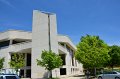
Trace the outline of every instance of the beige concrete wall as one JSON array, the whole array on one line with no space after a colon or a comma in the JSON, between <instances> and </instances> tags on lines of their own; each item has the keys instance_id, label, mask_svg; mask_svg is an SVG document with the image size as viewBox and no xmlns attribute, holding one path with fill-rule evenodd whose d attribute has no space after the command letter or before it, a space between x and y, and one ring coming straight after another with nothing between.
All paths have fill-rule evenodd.
<instances>
[{"instance_id":1,"label":"beige concrete wall","mask_svg":"<svg viewBox=\"0 0 120 79\"><path fill-rule=\"evenodd\" d=\"M9 64L8 63L10 59L10 53L8 52L16 52L22 50L31 48L32 49L31 54L32 58L31 71L31 77L34 78L44 78L42 77L47 76L47 72L44 67L37 66L36 59L40 59L41 53L44 50L49 50L49 39L48 26L50 25L50 35L51 47L52 51L58 54L59 54L58 51L60 51L64 52L65 55L66 53L66 65L62 67L67 69L67 76L77 74L77 73L71 74L71 68L79 68L79 69L81 72L82 75L82 72L83 68L81 62L80 65L77 61L77 67L75 66L71 66L71 57L70 52L67 51L66 47L65 47L58 45L58 42L63 42L68 45L71 49L75 51L76 49L75 45L72 42L67 36L59 35L57 33L56 15L51 13L48 20L48 14L41 12L37 10L34 10L33 15L33 22L32 33L29 32L19 31L12 30L1 33L0 34L0 40L7 39L13 39L17 38L26 39L32 39L32 42L27 43L23 43L14 45L10 45L8 48L0 49L0 57L5 57L4 69L5 68L9 68ZM55 77L60 77L60 69L57 68L52 71L52 76ZM47 24L49 23L50 21L50 24ZM74 60L75 62L75 59Z\"/></svg>"},{"instance_id":2,"label":"beige concrete wall","mask_svg":"<svg viewBox=\"0 0 120 79\"><path fill-rule=\"evenodd\" d=\"M58 37L58 42L62 42L66 43L74 50L76 50L76 47L68 36L62 35L58 35L57 39Z\"/></svg>"},{"instance_id":3,"label":"beige concrete wall","mask_svg":"<svg viewBox=\"0 0 120 79\"><path fill-rule=\"evenodd\" d=\"M8 63L10 61L11 57L10 56L10 51L9 53L10 49L8 48L4 49L1 50L0 48L0 58L4 58L3 57L5 58L4 67L5 68L9 68L10 67Z\"/></svg>"},{"instance_id":4,"label":"beige concrete wall","mask_svg":"<svg viewBox=\"0 0 120 79\"><path fill-rule=\"evenodd\" d=\"M4 68L10 68L9 64L7 63L10 61L11 57L11 53L14 52L18 52L22 50L31 48L31 42L27 43L23 43L11 45L7 47L0 49L0 58L5 57Z\"/></svg>"},{"instance_id":5,"label":"beige concrete wall","mask_svg":"<svg viewBox=\"0 0 120 79\"><path fill-rule=\"evenodd\" d=\"M63 52L65 55L66 53L66 65L61 68L66 68L67 71L65 72L67 73L66 76L71 76L77 74L81 74L82 76L83 72L83 68L81 63L79 63L74 59L76 58L73 58L74 64L74 66L72 66L72 57L71 53L74 53L75 53L76 47L75 46L69 38L68 36L60 35L58 35L58 42L60 42L64 43L64 46L59 45L59 50ZM70 50L70 51L67 50L66 45L70 47L71 50L72 49L73 51L73 52ZM75 69L79 69L79 71L76 71ZM77 66L76 65L77 62ZM72 68L72 72L71 70ZM76 63L75 64L75 62L76 62ZM74 71L73 70L74 68Z\"/></svg>"},{"instance_id":6,"label":"beige concrete wall","mask_svg":"<svg viewBox=\"0 0 120 79\"><path fill-rule=\"evenodd\" d=\"M19 30L10 30L0 33L0 41L6 39L32 39L32 33L31 32L27 32Z\"/></svg>"}]
</instances>

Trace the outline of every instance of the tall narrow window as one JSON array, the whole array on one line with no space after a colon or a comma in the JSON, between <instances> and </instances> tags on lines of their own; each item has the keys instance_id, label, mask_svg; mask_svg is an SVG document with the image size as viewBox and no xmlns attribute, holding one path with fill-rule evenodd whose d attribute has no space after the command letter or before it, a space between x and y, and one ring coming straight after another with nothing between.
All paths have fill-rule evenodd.
<instances>
[{"instance_id":1,"label":"tall narrow window","mask_svg":"<svg viewBox=\"0 0 120 79\"><path fill-rule=\"evenodd\" d=\"M27 54L27 66L31 66L31 54Z\"/></svg>"}]
</instances>

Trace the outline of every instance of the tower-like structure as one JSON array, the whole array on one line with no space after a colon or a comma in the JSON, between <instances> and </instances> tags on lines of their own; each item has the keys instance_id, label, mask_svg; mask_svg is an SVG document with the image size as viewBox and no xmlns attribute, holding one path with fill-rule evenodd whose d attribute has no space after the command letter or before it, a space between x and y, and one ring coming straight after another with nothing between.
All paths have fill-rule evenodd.
<instances>
[{"instance_id":1,"label":"tower-like structure","mask_svg":"<svg viewBox=\"0 0 120 79\"><path fill-rule=\"evenodd\" d=\"M36 58L37 59L41 57L41 54L43 50L47 50L47 51L51 50L56 53L58 53L58 49L57 34L56 19L56 15L51 13L41 12L37 10L34 10L33 13L33 18L32 33L32 54L31 52L32 56L31 54L32 58L31 71L31 77L34 78L42 78L46 76L47 76L48 73L47 72L44 67L37 66ZM59 76L59 69L54 70L52 71L53 75L51 76L57 76L55 75Z\"/></svg>"}]
</instances>

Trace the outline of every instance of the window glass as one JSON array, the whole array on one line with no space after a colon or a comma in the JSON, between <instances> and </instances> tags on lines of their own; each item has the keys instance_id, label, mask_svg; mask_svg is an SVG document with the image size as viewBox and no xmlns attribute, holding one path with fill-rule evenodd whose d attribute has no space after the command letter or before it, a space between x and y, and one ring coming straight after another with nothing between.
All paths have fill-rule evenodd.
<instances>
[{"instance_id":1,"label":"window glass","mask_svg":"<svg viewBox=\"0 0 120 79\"><path fill-rule=\"evenodd\" d=\"M16 76L6 76L6 79L17 79Z\"/></svg>"},{"instance_id":2,"label":"window glass","mask_svg":"<svg viewBox=\"0 0 120 79\"><path fill-rule=\"evenodd\" d=\"M27 66L31 66L31 54L27 54L27 60L26 63L27 61Z\"/></svg>"},{"instance_id":3,"label":"window glass","mask_svg":"<svg viewBox=\"0 0 120 79\"><path fill-rule=\"evenodd\" d=\"M0 48L7 46L9 46L10 40L6 40L8 41L4 41L0 42Z\"/></svg>"},{"instance_id":4,"label":"window glass","mask_svg":"<svg viewBox=\"0 0 120 79\"><path fill-rule=\"evenodd\" d=\"M113 74L118 74L115 72L113 72Z\"/></svg>"},{"instance_id":5,"label":"window glass","mask_svg":"<svg viewBox=\"0 0 120 79\"><path fill-rule=\"evenodd\" d=\"M64 43L58 43L63 46L64 46Z\"/></svg>"},{"instance_id":6,"label":"window glass","mask_svg":"<svg viewBox=\"0 0 120 79\"><path fill-rule=\"evenodd\" d=\"M110 73L113 74L113 72Z\"/></svg>"},{"instance_id":7,"label":"window glass","mask_svg":"<svg viewBox=\"0 0 120 79\"><path fill-rule=\"evenodd\" d=\"M108 74L113 74L113 72L108 72Z\"/></svg>"}]
</instances>

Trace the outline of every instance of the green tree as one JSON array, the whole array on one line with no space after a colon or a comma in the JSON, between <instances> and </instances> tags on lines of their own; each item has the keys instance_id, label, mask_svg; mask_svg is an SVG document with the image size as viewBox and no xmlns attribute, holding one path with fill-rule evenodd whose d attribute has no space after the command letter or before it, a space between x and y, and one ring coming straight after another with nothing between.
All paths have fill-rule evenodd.
<instances>
[{"instance_id":1,"label":"green tree","mask_svg":"<svg viewBox=\"0 0 120 79\"><path fill-rule=\"evenodd\" d=\"M108 56L109 49L107 45L104 41L99 38L99 36L95 36L87 35L82 37L81 36L81 41L78 43L77 48L75 55L75 57L79 62L83 63L83 67L87 69L93 69L94 67L95 71L95 77L96 75L96 68L103 67L104 63L108 62L106 61L109 60L109 54Z\"/></svg>"},{"instance_id":2,"label":"green tree","mask_svg":"<svg viewBox=\"0 0 120 79\"><path fill-rule=\"evenodd\" d=\"M25 66L25 57L23 53L18 53L16 52L11 55L11 59L9 63L10 67L14 68L16 71L17 72L19 71L17 70Z\"/></svg>"},{"instance_id":3,"label":"green tree","mask_svg":"<svg viewBox=\"0 0 120 79\"><path fill-rule=\"evenodd\" d=\"M37 65L39 65L43 67L45 67L45 69L49 71L48 79L49 78L51 77L52 78L51 74L52 70L61 66L62 66L62 60L60 56L51 51L48 51L44 50L43 52L42 50L41 58L40 56L41 60L37 59Z\"/></svg>"},{"instance_id":4,"label":"green tree","mask_svg":"<svg viewBox=\"0 0 120 79\"><path fill-rule=\"evenodd\" d=\"M4 61L5 61L4 57L2 58L0 58L0 69L4 68L3 67Z\"/></svg>"},{"instance_id":5,"label":"green tree","mask_svg":"<svg viewBox=\"0 0 120 79\"><path fill-rule=\"evenodd\" d=\"M107 66L111 67L113 71L113 67L118 66L120 66L120 61L119 63L120 59L120 47L116 45L112 45L114 46L110 46L110 50L108 54L110 55L110 59L107 64Z\"/></svg>"}]
</instances>

